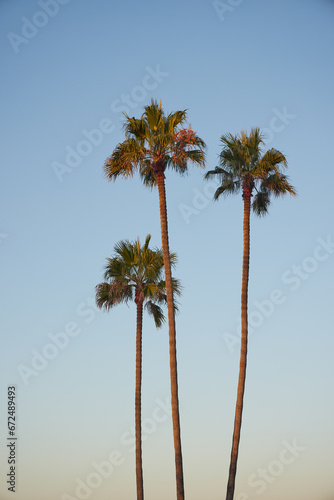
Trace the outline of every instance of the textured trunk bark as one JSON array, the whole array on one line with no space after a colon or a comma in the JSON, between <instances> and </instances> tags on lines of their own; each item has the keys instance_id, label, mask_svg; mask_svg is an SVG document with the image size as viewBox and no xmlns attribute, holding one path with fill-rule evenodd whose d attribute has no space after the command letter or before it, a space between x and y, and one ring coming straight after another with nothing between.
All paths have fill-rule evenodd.
<instances>
[{"instance_id":1,"label":"textured trunk bark","mask_svg":"<svg viewBox=\"0 0 334 500\"><path fill-rule=\"evenodd\" d=\"M169 249L167 213L165 185L165 177L163 172L156 172L156 178L159 195L161 231L162 245L165 272L167 300L169 335L170 369L171 389L171 396L172 416L175 456L177 500L184 500L184 490L183 469L181 443L179 409L177 371L176 346L176 340L174 308L171 269Z\"/></svg>"},{"instance_id":2,"label":"textured trunk bark","mask_svg":"<svg viewBox=\"0 0 334 500\"><path fill-rule=\"evenodd\" d=\"M143 303L141 300L136 300L137 308L136 346L136 377L135 400L135 426L136 456L136 472L137 494L137 500L144 500L143 487L142 455L141 421L141 396L142 374L142 325Z\"/></svg>"},{"instance_id":3,"label":"textured trunk bark","mask_svg":"<svg viewBox=\"0 0 334 500\"><path fill-rule=\"evenodd\" d=\"M250 251L250 215L251 195L248 191L246 195L244 191L243 197L244 201L243 242L243 259L242 280L241 303L241 339L240 362L236 407L233 438L228 482L226 500L233 500L234 494L237 465L240 437L240 432L242 419L243 403L245 384L247 357L248 329L248 316L247 312L248 302L249 259Z\"/></svg>"}]
</instances>

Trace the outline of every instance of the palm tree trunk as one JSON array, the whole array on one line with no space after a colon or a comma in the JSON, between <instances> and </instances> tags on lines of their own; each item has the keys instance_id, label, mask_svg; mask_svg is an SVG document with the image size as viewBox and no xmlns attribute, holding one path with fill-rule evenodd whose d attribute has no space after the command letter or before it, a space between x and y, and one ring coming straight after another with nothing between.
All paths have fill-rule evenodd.
<instances>
[{"instance_id":1,"label":"palm tree trunk","mask_svg":"<svg viewBox=\"0 0 334 500\"><path fill-rule=\"evenodd\" d=\"M137 494L137 500L143 500L144 497L143 492L143 482L142 459L142 449L141 426L141 396L142 374L142 325L143 303L141 300L136 300L137 308L136 346L136 377L135 400L135 429L136 451L136 472Z\"/></svg>"},{"instance_id":2,"label":"palm tree trunk","mask_svg":"<svg viewBox=\"0 0 334 500\"><path fill-rule=\"evenodd\" d=\"M173 295L171 269L170 258L168 232L167 211L165 185L165 177L163 172L160 171L156 173L156 179L159 195L160 215L162 246L165 272L168 316L169 335L170 370L171 388L171 396L172 416L175 456L177 500L184 500L184 490L183 469L181 443L179 409L177 371L176 344L176 337Z\"/></svg>"},{"instance_id":3,"label":"palm tree trunk","mask_svg":"<svg viewBox=\"0 0 334 500\"><path fill-rule=\"evenodd\" d=\"M244 203L243 242L243 258L242 281L241 304L241 340L240 363L236 405L233 438L228 482L226 500L233 500L234 494L238 455L242 417L247 358L248 326L247 310L248 304L248 291L249 269L250 241L250 210L251 194L243 194Z\"/></svg>"}]
</instances>

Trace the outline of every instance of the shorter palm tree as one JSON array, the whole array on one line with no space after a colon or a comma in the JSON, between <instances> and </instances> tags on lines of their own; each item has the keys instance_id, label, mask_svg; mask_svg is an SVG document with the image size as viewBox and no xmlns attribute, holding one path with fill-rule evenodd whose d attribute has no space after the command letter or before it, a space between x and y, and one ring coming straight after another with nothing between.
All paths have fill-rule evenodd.
<instances>
[{"instance_id":1,"label":"shorter palm tree","mask_svg":"<svg viewBox=\"0 0 334 500\"><path fill-rule=\"evenodd\" d=\"M96 286L96 302L98 307L107 311L116 305L134 300L137 306L136 335L136 378L135 401L135 428L136 450L136 466L137 500L143 500L142 442L141 433L141 396L142 374L142 321L144 307L153 318L157 328L161 327L165 319L162 308L160 306L167 303L166 288L163 278L163 270L164 264L162 250L149 248L151 235L147 235L143 246L141 247L139 237L134 243L124 239L114 246L115 256L107 259L104 276L106 281ZM179 281L173 278L173 292L179 296L181 292ZM170 254L171 264L176 265L176 254Z\"/></svg>"}]
</instances>

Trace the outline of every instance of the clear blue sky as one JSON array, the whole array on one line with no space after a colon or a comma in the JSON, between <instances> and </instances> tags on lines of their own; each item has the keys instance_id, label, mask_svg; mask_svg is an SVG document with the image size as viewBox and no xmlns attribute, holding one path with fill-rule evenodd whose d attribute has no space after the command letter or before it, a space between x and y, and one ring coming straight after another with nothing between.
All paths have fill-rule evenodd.
<instances>
[{"instance_id":1,"label":"clear blue sky","mask_svg":"<svg viewBox=\"0 0 334 500\"><path fill-rule=\"evenodd\" d=\"M215 167L222 134L258 126L266 132L268 147L276 147L288 157L290 179L300 195L294 199L274 200L267 218L251 221L250 321L252 328L236 494L236 500L333 500L333 355L334 343L332 315L334 251L333 208L333 97L334 1L324 0L267 1L262 0L118 2L77 0L2 1L0 5L2 85L1 102L0 260L1 264L0 467L7 474L7 386L17 386L17 500L130 499L135 497L134 453L132 447L134 416L135 307L120 306L109 314L94 310L94 288L102 278L104 263L117 241L152 234L152 245L161 246L157 193L144 188L137 177L110 185L103 177L102 165L122 137L123 110L138 117L151 98L161 100L167 112L188 108L188 121L208 145L207 168ZM203 171L192 167L184 179L168 172L166 181L171 248L180 258L175 274L185 286L177 321L180 403L186 495L188 500L223 500L225 496L234 413L239 357L238 331L242 246L242 198L210 201L214 186L203 181ZM174 459L169 401L168 328L157 331L145 315L143 350L143 460L146 500L169 500L175 497ZM0 485L1 500L12 499L2 474Z\"/></svg>"}]
</instances>

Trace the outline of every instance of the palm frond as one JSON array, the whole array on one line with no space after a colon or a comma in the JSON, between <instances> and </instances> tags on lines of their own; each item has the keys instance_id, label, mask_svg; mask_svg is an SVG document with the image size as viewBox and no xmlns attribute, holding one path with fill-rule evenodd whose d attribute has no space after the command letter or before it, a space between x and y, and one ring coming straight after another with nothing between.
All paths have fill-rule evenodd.
<instances>
[{"instance_id":1,"label":"palm frond","mask_svg":"<svg viewBox=\"0 0 334 500\"><path fill-rule=\"evenodd\" d=\"M268 213L268 208L270 204L270 199L269 194L267 190L260 190L262 191L258 191L254 197L252 204L252 208L255 214L259 216L263 216Z\"/></svg>"},{"instance_id":2,"label":"palm frond","mask_svg":"<svg viewBox=\"0 0 334 500\"><path fill-rule=\"evenodd\" d=\"M182 295L183 286L181 284L180 280L177 279L172 277L172 282L173 296L174 302L176 301L176 297ZM165 295L166 284L164 280L162 280L159 284L159 289L163 291ZM158 302L161 303L165 300L163 295L162 294L160 298L159 296ZM159 301L163 300L162 301L162 302Z\"/></svg>"},{"instance_id":3,"label":"palm frond","mask_svg":"<svg viewBox=\"0 0 334 500\"><path fill-rule=\"evenodd\" d=\"M136 140L131 138L117 145L111 156L106 159L104 166L104 170L105 176L109 181L114 180L114 181L119 177L127 178L133 176L135 170L146 155L145 148L141 147Z\"/></svg>"},{"instance_id":4,"label":"palm frond","mask_svg":"<svg viewBox=\"0 0 334 500\"><path fill-rule=\"evenodd\" d=\"M214 178L217 176L223 176L227 173L223 168L219 167L215 167L215 169L213 170L209 170L209 171L205 173L204 178L206 180L208 180L212 178L212 177Z\"/></svg>"},{"instance_id":5,"label":"palm frond","mask_svg":"<svg viewBox=\"0 0 334 500\"><path fill-rule=\"evenodd\" d=\"M190 150L185 152L186 161L188 162L189 161L198 166L203 168L205 167L206 155L204 149L193 149L195 150Z\"/></svg>"},{"instance_id":6,"label":"palm frond","mask_svg":"<svg viewBox=\"0 0 334 500\"><path fill-rule=\"evenodd\" d=\"M214 195L214 200L218 200L221 195L227 196L235 193L239 191L240 187L240 180L231 172L221 167L215 167L215 169L207 172L204 177L207 180L211 178L218 178L221 184L217 189Z\"/></svg>"},{"instance_id":7,"label":"palm frond","mask_svg":"<svg viewBox=\"0 0 334 500\"><path fill-rule=\"evenodd\" d=\"M126 303L133 298L133 291L131 286L126 283L116 282L110 283L104 282L96 286L96 303L99 308L108 311L114 306L119 304L123 302Z\"/></svg>"},{"instance_id":8,"label":"palm frond","mask_svg":"<svg viewBox=\"0 0 334 500\"><path fill-rule=\"evenodd\" d=\"M145 303L145 308L150 315L153 316L154 321L157 328L161 328L166 319L163 313L163 312L162 308L150 300Z\"/></svg>"},{"instance_id":9,"label":"palm frond","mask_svg":"<svg viewBox=\"0 0 334 500\"><path fill-rule=\"evenodd\" d=\"M273 148L266 152L263 156L257 163L254 169L254 176L260 179L265 179L271 174L280 174L280 168L287 168L287 161L285 156L279 151Z\"/></svg>"},{"instance_id":10,"label":"palm frond","mask_svg":"<svg viewBox=\"0 0 334 500\"><path fill-rule=\"evenodd\" d=\"M175 309L178 311L177 303L176 298L182 295L183 286L181 284L180 280L177 279L172 277L172 284L174 303Z\"/></svg>"},{"instance_id":11,"label":"palm frond","mask_svg":"<svg viewBox=\"0 0 334 500\"><path fill-rule=\"evenodd\" d=\"M297 195L295 188L290 184L286 175L279 173L273 173L265 178L261 183L261 187L267 190L271 193L276 197L283 196L288 193L293 196Z\"/></svg>"},{"instance_id":12,"label":"palm frond","mask_svg":"<svg viewBox=\"0 0 334 500\"><path fill-rule=\"evenodd\" d=\"M148 233L142 246L139 237L134 241L122 240L115 244L114 249L114 256L108 259L105 267L104 278L106 281L96 286L96 300L98 307L108 310L120 303L139 298L145 303L149 300L152 304L161 305L167 304L166 287L163 277L163 273L164 263L162 250L158 248L152 249L148 246L152 236ZM177 295L181 295L181 286L178 280L172 279L173 294ZM177 259L176 253L170 253L171 266L175 266Z\"/></svg>"}]
</instances>

